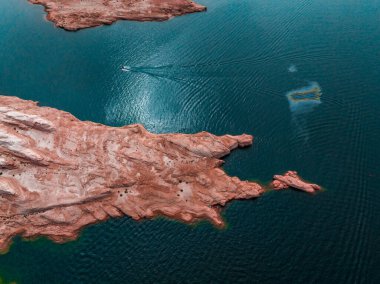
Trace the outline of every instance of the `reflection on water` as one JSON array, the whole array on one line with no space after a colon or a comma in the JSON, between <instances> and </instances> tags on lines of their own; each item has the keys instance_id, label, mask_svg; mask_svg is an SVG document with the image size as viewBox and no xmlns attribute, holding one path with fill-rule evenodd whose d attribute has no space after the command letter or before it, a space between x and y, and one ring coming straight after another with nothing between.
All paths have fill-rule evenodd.
<instances>
[{"instance_id":1,"label":"reflection on water","mask_svg":"<svg viewBox=\"0 0 380 284\"><path fill-rule=\"evenodd\" d=\"M6 280L1 277L0 278L0 284L16 284L16 282L14 281L10 282Z\"/></svg>"},{"instance_id":2,"label":"reflection on water","mask_svg":"<svg viewBox=\"0 0 380 284\"><path fill-rule=\"evenodd\" d=\"M291 112L295 115L304 114L309 112L313 110L317 106L322 103L320 99L322 94L320 86L317 82L310 82L309 86L307 86L297 89L290 91L286 94L289 104Z\"/></svg>"},{"instance_id":3,"label":"reflection on water","mask_svg":"<svg viewBox=\"0 0 380 284\"><path fill-rule=\"evenodd\" d=\"M320 87L317 82L309 82L311 83L307 86L300 88L287 92L286 96L288 100L290 109L292 114L292 122L294 125L295 135L299 137L299 136L303 136L305 142L309 141L309 134L307 128L307 121L306 114L310 112L319 105L321 104L321 98L322 92Z\"/></svg>"},{"instance_id":4,"label":"reflection on water","mask_svg":"<svg viewBox=\"0 0 380 284\"><path fill-rule=\"evenodd\" d=\"M236 1L218 0L201 0L209 9L208 14L193 14L162 23L141 23L120 21L110 26L69 33L55 28L42 20L45 15L42 6L31 6L24 0L0 1L0 92L38 101L43 105L69 111L81 119L117 126L141 122L149 130L156 133L177 132L193 133L206 130L219 135L249 133L255 135L255 145L246 149L234 151L224 166L228 173L243 178L269 180L272 174L295 168L305 176L329 189L325 192L312 197L291 191L265 195L257 200L230 203L225 213L229 229L220 231L207 224L192 227L163 219L143 222L136 222L128 218L115 219L87 228L78 241L58 245L44 239L33 242L24 242L17 238L8 254L0 256L0 275L5 282L30 283L217 283L336 283L380 283L379 234L380 230L379 151L380 86L377 81L380 73L378 0L350 1L295 0L291 1L248 0Z\"/></svg>"}]
</instances>

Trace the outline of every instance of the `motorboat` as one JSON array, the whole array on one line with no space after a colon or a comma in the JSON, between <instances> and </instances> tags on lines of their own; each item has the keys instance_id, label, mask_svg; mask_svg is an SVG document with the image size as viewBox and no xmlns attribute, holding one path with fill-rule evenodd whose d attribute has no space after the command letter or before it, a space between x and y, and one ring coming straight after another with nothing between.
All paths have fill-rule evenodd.
<instances>
[{"instance_id":1,"label":"motorboat","mask_svg":"<svg viewBox=\"0 0 380 284\"><path fill-rule=\"evenodd\" d=\"M124 72L128 72L132 71L132 67L128 66L122 66L121 70Z\"/></svg>"}]
</instances>

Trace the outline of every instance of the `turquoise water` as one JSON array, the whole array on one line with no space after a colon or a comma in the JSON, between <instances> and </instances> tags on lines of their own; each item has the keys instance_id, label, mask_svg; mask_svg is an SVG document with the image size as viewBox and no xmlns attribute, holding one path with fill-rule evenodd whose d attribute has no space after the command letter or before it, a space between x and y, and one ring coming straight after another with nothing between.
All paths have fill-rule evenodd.
<instances>
[{"instance_id":1,"label":"turquoise water","mask_svg":"<svg viewBox=\"0 0 380 284\"><path fill-rule=\"evenodd\" d=\"M254 147L236 151L226 159L225 169L231 174L246 179L270 180L272 175L290 169L298 170L302 176L324 186L327 190L315 196L289 191L270 193L257 200L232 202L224 213L230 227L221 231L206 223L190 226L164 219L136 222L126 217L87 228L78 241L58 245L44 239L28 242L17 239L8 254L0 256L0 277L20 283L323 283L380 283L380 195L378 185L380 181L379 119L380 115L380 2L373 0L363 1L281 0L201 0L209 8L207 12L181 17L162 23L119 22L113 25L71 33L58 29L45 20L42 7L29 5L25 0L0 1L0 93L38 101L42 104L69 111L79 118L117 126L139 122L154 132L194 132L205 130L218 134L247 132L256 136ZM310 86L315 81L321 89L321 103L291 108L285 95L290 91ZM122 65L131 65L133 72L121 72Z\"/></svg>"}]
</instances>

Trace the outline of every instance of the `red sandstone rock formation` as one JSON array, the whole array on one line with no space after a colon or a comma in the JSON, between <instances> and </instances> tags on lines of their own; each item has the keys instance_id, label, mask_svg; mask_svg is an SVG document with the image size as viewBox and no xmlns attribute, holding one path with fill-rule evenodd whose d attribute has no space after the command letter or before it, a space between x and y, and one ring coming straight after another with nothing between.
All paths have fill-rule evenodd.
<instances>
[{"instance_id":1,"label":"red sandstone rock formation","mask_svg":"<svg viewBox=\"0 0 380 284\"><path fill-rule=\"evenodd\" d=\"M244 147L252 144L253 137L245 134L238 136L216 136L206 132L195 134L151 134L139 124L116 128L90 122L83 122L68 113L47 107L38 107L37 103L13 97L0 96L0 251L6 250L15 234L28 238L45 236L56 242L62 242L76 238L83 227L109 218L127 215L136 220L164 215L190 224L205 218L221 228L224 224L220 214L221 209L229 200L256 198L265 191L259 184L240 180L236 177L229 177L220 167L224 161L219 159L238 147ZM289 172L282 176L276 175L272 185L276 190L291 187L310 192L318 191L319 186L302 181L295 172Z\"/></svg>"},{"instance_id":2,"label":"red sandstone rock formation","mask_svg":"<svg viewBox=\"0 0 380 284\"><path fill-rule=\"evenodd\" d=\"M30 3L43 5L48 14L47 19L55 23L59 27L69 30L77 30L106 24L110 24L118 20L151 21L164 21L176 16L191 13L205 11L206 7L195 3L189 0L28 0Z\"/></svg>"},{"instance_id":3,"label":"red sandstone rock formation","mask_svg":"<svg viewBox=\"0 0 380 284\"><path fill-rule=\"evenodd\" d=\"M322 189L319 185L305 182L299 177L297 172L295 171L289 171L283 175L274 175L273 179L272 186L275 190L279 190L286 189L290 187L293 188L310 193L313 193Z\"/></svg>"},{"instance_id":4,"label":"red sandstone rock formation","mask_svg":"<svg viewBox=\"0 0 380 284\"><path fill-rule=\"evenodd\" d=\"M5 250L9 245L13 236L18 235L28 238L45 236L56 242L62 242L76 238L82 227L114 217L128 215L134 219L151 218L160 215L191 223L205 218L220 227L224 225L220 212L222 206L232 199L246 199L260 196L264 189L258 184L240 180L236 177L229 177L220 167L223 162L218 159L228 154L233 148L248 146L252 143L252 136L246 135L235 136L227 135L218 137L206 132L195 134L151 134L140 125L132 125L119 128L110 127L90 122L83 122L68 113L47 107L38 107L37 103L13 97L0 96L0 250Z\"/></svg>"}]
</instances>

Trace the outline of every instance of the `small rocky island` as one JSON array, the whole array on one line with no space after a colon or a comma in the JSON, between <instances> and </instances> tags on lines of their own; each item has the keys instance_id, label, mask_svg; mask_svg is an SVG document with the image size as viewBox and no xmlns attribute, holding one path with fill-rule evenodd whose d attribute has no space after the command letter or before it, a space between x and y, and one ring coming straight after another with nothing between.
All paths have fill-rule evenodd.
<instances>
[{"instance_id":1,"label":"small rocky island","mask_svg":"<svg viewBox=\"0 0 380 284\"><path fill-rule=\"evenodd\" d=\"M152 134L138 124L117 128L86 121L80 121L69 113L48 107L39 107L36 102L23 100L15 97L0 96L0 251L5 251L9 246L13 237L17 235L27 238L45 236L56 242L63 242L77 238L80 231L85 226L105 220L111 217L129 216L136 220L158 216L164 216L188 223L193 223L203 219L208 220L218 227L224 227L224 222L220 214L223 205L234 199L248 199L257 197L263 194L264 188L257 183L245 181L229 176L220 168L223 162L220 158L229 154L232 149L252 145L253 137L245 134L237 136L226 135L216 136L206 132L194 134ZM310 193L320 189L317 185L312 185L301 180L295 172L289 172L283 176L274 176L273 189L283 189L291 186Z\"/></svg>"},{"instance_id":2,"label":"small rocky island","mask_svg":"<svg viewBox=\"0 0 380 284\"><path fill-rule=\"evenodd\" d=\"M39 4L44 6L47 13L47 19L55 23L56 26L72 31L97 26L111 24L118 20L149 21L164 21L174 17L190 13L205 11L206 7L195 3L189 0L27 0L34 4Z\"/></svg>"}]
</instances>

